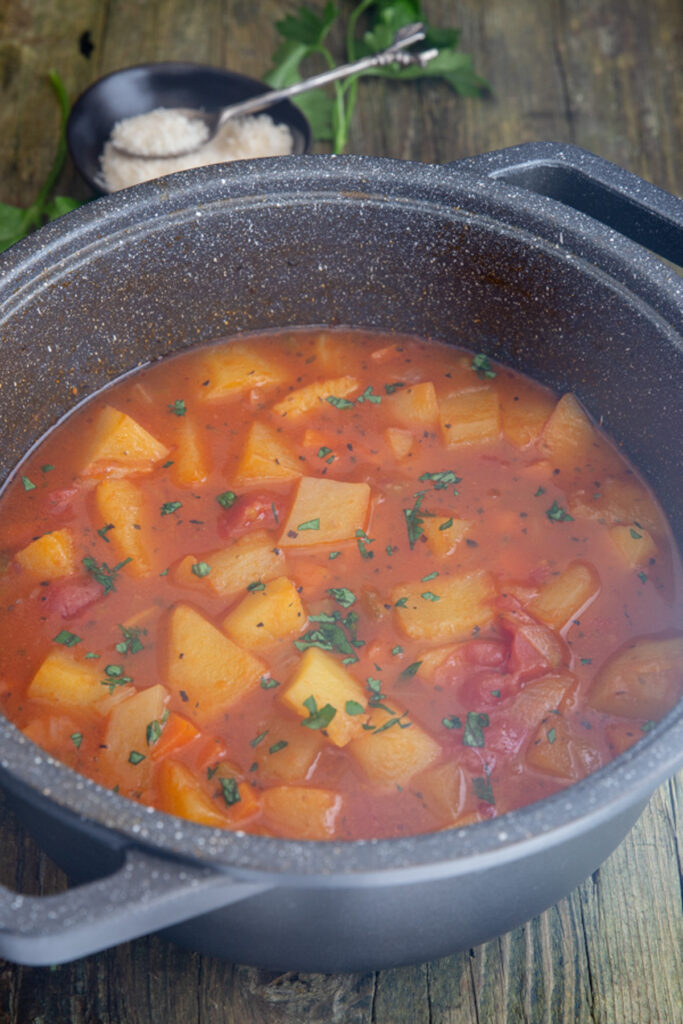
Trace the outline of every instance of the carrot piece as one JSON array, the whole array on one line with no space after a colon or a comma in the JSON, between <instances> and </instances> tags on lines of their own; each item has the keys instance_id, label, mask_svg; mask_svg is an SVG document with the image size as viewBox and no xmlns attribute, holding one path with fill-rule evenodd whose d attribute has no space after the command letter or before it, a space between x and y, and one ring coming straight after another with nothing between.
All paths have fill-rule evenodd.
<instances>
[{"instance_id":1,"label":"carrot piece","mask_svg":"<svg viewBox=\"0 0 683 1024\"><path fill-rule=\"evenodd\" d=\"M200 735L200 730L190 721L176 712L171 711L159 737L151 748L150 755L153 760L160 760L165 757L176 752Z\"/></svg>"}]
</instances>

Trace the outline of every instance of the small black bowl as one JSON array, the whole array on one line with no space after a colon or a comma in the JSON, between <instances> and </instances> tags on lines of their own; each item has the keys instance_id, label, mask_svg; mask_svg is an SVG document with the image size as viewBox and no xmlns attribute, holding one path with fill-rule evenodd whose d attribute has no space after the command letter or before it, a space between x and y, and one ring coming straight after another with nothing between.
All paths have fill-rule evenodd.
<instances>
[{"instance_id":1,"label":"small black bowl","mask_svg":"<svg viewBox=\"0 0 683 1024\"><path fill-rule=\"evenodd\" d=\"M209 110L245 100L268 91L268 85L234 72L208 66L181 62L164 62L130 67L111 73L92 84L78 99L72 109L66 128L67 142L75 166L88 185L97 193L106 192L101 176L100 155L115 123L124 118L145 113L160 107L172 108L183 107ZM285 99L267 110L276 123L288 125L293 137L293 153L307 153L311 139L310 126L301 111Z\"/></svg>"}]
</instances>

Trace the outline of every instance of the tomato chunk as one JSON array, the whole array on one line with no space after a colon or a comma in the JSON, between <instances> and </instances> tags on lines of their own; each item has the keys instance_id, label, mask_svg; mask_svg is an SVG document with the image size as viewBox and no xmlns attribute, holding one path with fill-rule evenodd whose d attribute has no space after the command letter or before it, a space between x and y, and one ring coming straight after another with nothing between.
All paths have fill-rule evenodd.
<instances>
[{"instance_id":1,"label":"tomato chunk","mask_svg":"<svg viewBox=\"0 0 683 1024\"><path fill-rule=\"evenodd\" d=\"M238 537L254 528L275 530L285 520L288 502L281 494L263 491L238 496L232 505L221 512L218 522L218 532L223 537L229 539Z\"/></svg>"}]
</instances>

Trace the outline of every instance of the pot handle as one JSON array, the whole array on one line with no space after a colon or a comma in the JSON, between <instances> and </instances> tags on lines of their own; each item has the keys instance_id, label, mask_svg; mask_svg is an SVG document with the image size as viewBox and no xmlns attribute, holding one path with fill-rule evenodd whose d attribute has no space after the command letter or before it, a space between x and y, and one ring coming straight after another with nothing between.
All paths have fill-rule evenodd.
<instances>
[{"instance_id":1,"label":"pot handle","mask_svg":"<svg viewBox=\"0 0 683 1024\"><path fill-rule=\"evenodd\" d=\"M622 168L577 146L553 142L531 142L461 160L450 165L460 170L518 185L532 192L557 200L603 223L662 257L683 267L683 200L665 191Z\"/></svg>"},{"instance_id":2,"label":"pot handle","mask_svg":"<svg viewBox=\"0 0 683 1024\"><path fill-rule=\"evenodd\" d=\"M0 885L0 956L16 963L31 966L44 966L65 963L245 899L271 888L269 884L239 882L212 868L190 865L156 856L138 849L129 849L121 866L113 873L103 878L77 886L57 895L39 896L20 895Z\"/></svg>"}]
</instances>

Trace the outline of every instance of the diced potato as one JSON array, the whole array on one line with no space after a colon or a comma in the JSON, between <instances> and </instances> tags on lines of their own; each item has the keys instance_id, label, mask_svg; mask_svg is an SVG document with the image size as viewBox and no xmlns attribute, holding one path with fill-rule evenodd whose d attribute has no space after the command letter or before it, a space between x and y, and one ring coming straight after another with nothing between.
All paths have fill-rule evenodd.
<instances>
[{"instance_id":1,"label":"diced potato","mask_svg":"<svg viewBox=\"0 0 683 1024\"><path fill-rule=\"evenodd\" d=\"M284 552L274 544L272 535L266 530L253 530L238 538L225 548L206 556L207 563L210 567L210 573L203 578L217 594L226 597L236 594L254 583L265 582L284 575L286 571L286 564Z\"/></svg>"},{"instance_id":2,"label":"diced potato","mask_svg":"<svg viewBox=\"0 0 683 1024\"><path fill-rule=\"evenodd\" d=\"M319 730L313 730L302 726L301 722L282 717L266 720L262 731L268 732L266 738L259 746L256 754L258 762L258 778L269 785L281 783L301 783L307 780L326 742Z\"/></svg>"},{"instance_id":3,"label":"diced potato","mask_svg":"<svg viewBox=\"0 0 683 1024\"><path fill-rule=\"evenodd\" d=\"M202 566L200 572L205 570L202 564L205 561L191 554L187 554L171 569L171 575L174 582L183 586L206 592L209 586L207 575L198 575L196 571L192 571L194 566Z\"/></svg>"},{"instance_id":4,"label":"diced potato","mask_svg":"<svg viewBox=\"0 0 683 1024\"><path fill-rule=\"evenodd\" d=\"M441 755L441 747L433 738L415 723L406 718L388 712L380 708L374 708L370 721L374 731L365 731L362 736L352 741L349 748L368 777L379 784L392 785L397 784L402 785L437 761Z\"/></svg>"},{"instance_id":5,"label":"diced potato","mask_svg":"<svg viewBox=\"0 0 683 1024\"><path fill-rule=\"evenodd\" d=\"M33 717L22 727L22 731L27 738L60 760L71 763L77 760L78 751L71 738L82 730L76 719L66 715L55 713L54 709L49 709L45 714Z\"/></svg>"},{"instance_id":6,"label":"diced potato","mask_svg":"<svg viewBox=\"0 0 683 1024\"><path fill-rule=\"evenodd\" d=\"M287 370L276 361L254 351L251 347L237 343L233 343L225 347L209 352L204 361L202 374L210 383L200 389L201 397L208 400L217 400L236 397L252 390L284 382L287 378Z\"/></svg>"},{"instance_id":7,"label":"diced potato","mask_svg":"<svg viewBox=\"0 0 683 1024\"><path fill-rule=\"evenodd\" d=\"M167 681L173 693L183 701L183 712L200 728L233 705L239 698L259 684L260 678L268 670L261 661L237 645L189 605L176 605L171 614L167 666Z\"/></svg>"},{"instance_id":8,"label":"diced potato","mask_svg":"<svg viewBox=\"0 0 683 1024\"><path fill-rule=\"evenodd\" d=\"M301 631L307 620L301 600L295 584L286 577L280 577L267 583L263 589L249 593L227 616L222 623L222 627L229 637L242 646L252 648L266 646L281 638Z\"/></svg>"},{"instance_id":9,"label":"diced potato","mask_svg":"<svg viewBox=\"0 0 683 1024\"><path fill-rule=\"evenodd\" d=\"M610 658L603 664L597 674L588 698L589 704L598 710L632 719L657 720L672 708L683 692L683 636L638 639Z\"/></svg>"},{"instance_id":10,"label":"diced potato","mask_svg":"<svg viewBox=\"0 0 683 1024\"><path fill-rule=\"evenodd\" d=\"M541 723L531 741L526 753L526 760L531 766L544 773L573 782L581 779L600 766L601 758L597 750L590 745L586 736L580 736L575 729L570 727L561 715L551 715Z\"/></svg>"},{"instance_id":11,"label":"diced potato","mask_svg":"<svg viewBox=\"0 0 683 1024\"><path fill-rule=\"evenodd\" d=\"M407 429L392 427L388 427L384 432L384 437L392 452L397 460L401 461L409 457L412 453L415 443L415 437L413 432Z\"/></svg>"},{"instance_id":12,"label":"diced potato","mask_svg":"<svg viewBox=\"0 0 683 1024\"><path fill-rule=\"evenodd\" d=\"M527 385L523 378L515 378L513 388L501 386L499 390L503 433L507 440L519 448L524 448L538 440L556 404L554 397L549 393L538 390L536 386Z\"/></svg>"},{"instance_id":13,"label":"diced potato","mask_svg":"<svg viewBox=\"0 0 683 1024\"><path fill-rule=\"evenodd\" d=\"M422 525L423 530L430 548L434 555L440 558L449 555L465 536L473 524L471 521L448 516L435 515L424 518Z\"/></svg>"},{"instance_id":14,"label":"diced potato","mask_svg":"<svg viewBox=\"0 0 683 1024\"><path fill-rule=\"evenodd\" d=\"M101 684L102 671L92 666L92 662L79 662L69 655L60 651L55 651L47 656L40 666L28 687L27 694L30 699L47 701L58 706L75 706L86 707L95 705L104 695L105 691Z\"/></svg>"},{"instance_id":15,"label":"diced potato","mask_svg":"<svg viewBox=\"0 0 683 1024\"><path fill-rule=\"evenodd\" d=\"M211 468L203 435L195 420L186 415L179 419L176 435L176 449L174 450L172 471L175 482L182 487L191 487L203 483L209 475Z\"/></svg>"},{"instance_id":16,"label":"diced potato","mask_svg":"<svg viewBox=\"0 0 683 1024\"><path fill-rule=\"evenodd\" d=\"M627 567L633 569L647 564L656 554L656 545L650 533L642 527L615 525L609 531L610 537Z\"/></svg>"},{"instance_id":17,"label":"diced potato","mask_svg":"<svg viewBox=\"0 0 683 1024\"><path fill-rule=\"evenodd\" d=\"M615 756L624 752L636 743L638 739L642 738L644 734L642 726L632 720L627 721L619 721L609 722L605 728L606 736L611 752Z\"/></svg>"},{"instance_id":18,"label":"diced potato","mask_svg":"<svg viewBox=\"0 0 683 1024\"><path fill-rule=\"evenodd\" d=\"M314 646L304 652L290 685L281 695L282 702L303 719L310 717L311 711L304 704L310 697L314 698L318 710L329 704L335 709L335 714L325 731L331 742L338 746L343 746L363 731L363 724L368 720L365 711L367 704L366 697L361 686L330 654ZM360 705L363 711L355 713ZM348 701L352 703L347 712Z\"/></svg>"},{"instance_id":19,"label":"diced potato","mask_svg":"<svg viewBox=\"0 0 683 1024\"><path fill-rule=\"evenodd\" d=\"M280 539L280 544L287 547L334 543L355 538L358 530L362 530L366 527L371 490L365 482L351 483L323 478L303 477L299 483L294 501Z\"/></svg>"},{"instance_id":20,"label":"diced potato","mask_svg":"<svg viewBox=\"0 0 683 1024\"><path fill-rule=\"evenodd\" d=\"M291 419L298 417L316 408L330 396L344 398L359 388L359 382L355 377L349 376L340 377L313 383L293 391L272 407L274 413L281 416L286 416Z\"/></svg>"},{"instance_id":21,"label":"diced potato","mask_svg":"<svg viewBox=\"0 0 683 1024\"><path fill-rule=\"evenodd\" d=\"M261 802L261 793L244 778L244 774L237 765L229 761L221 760L212 772L211 784L215 787L214 801L222 805L221 810L225 815L230 826L234 828L239 827L247 820L254 817L260 810Z\"/></svg>"},{"instance_id":22,"label":"diced potato","mask_svg":"<svg viewBox=\"0 0 683 1024\"><path fill-rule=\"evenodd\" d=\"M529 683L515 696L512 706L512 716L516 719L528 726L539 723L549 714L554 718L551 713L559 710L566 696L572 689L576 679L568 673L548 675Z\"/></svg>"},{"instance_id":23,"label":"diced potato","mask_svg":"<svg viewBox=\"0 0 683 1024\"><path fill-rule=\"evenodd\" d=\"M73 574L76 569L74 546L71 530L67 527L45 534L32 542L17 553L15 557L23 569L45 580L54 579Z\"/></svg>"},{"instance_id":24,"label":"diced potato","mask_svg":"<svg viewBox=\"0 0 683 1024\"><path fill-rule=\"evenodd\" d=\"M342 807L342 797L333 790L312 787L290 786L285 785L270 788L264 791L262 805L263 815L266 825L276 834L283 837L310 840L328 840L334 837L336 829L336 822Z\"/></svg>"},{"instance_id":25,"label":"diced potato","mask_svg":"<svg viewBox=\"0 0 683 1024\"><path fill-rule=\"evenodd\" d=\"M464 769L454 761L449 762L429 768L413 781L429 810L445 825L454 825L465 809L468 795L468 777Z\"/></svg>"},{"instance_id":26,"label":"diced potato","mask_svg":"<svg viewBox=\"0 0 683 1024\"><path fill-rule=\"evenodd\" d=\"M117 784L124 795L139 792L149 784L154 768L150 753L154 723L160 724L169 696L168 691L160 683L137 692L113 708L109 715L103 740L104 746L98 757L99 768L109 781Z\"/></svg>"},{"instance_id":27,"label":"diced potato","mask_svg":"<svg viewBox=\"0 0 683 1024\"><path fill-rule=\"evenodd\" d=\"M426 428L433 427L437 422L439 415L439 406L434 385L430 380L399 389L385 399L388 411L399 424L405 427Z\"/></svg>"},{"instance_id":28,"label":"diced potato","mask_svg":"<svg viewBox=\"0 0 683 1024\"><path fill-rule=\"evenodd\" d=\"M433 684L437 670L445 663L450 656L455 654L461 646L460 644L449 644L447 645L429 649L420 653L419 658L419 666L416 672L417 677L426 683Z\"/></svg>"},{"instance_id":29,"label":"diced potato","mask_svg":"<svg viewBox=\"0 0 683 1024\"><path fill-rule=\"evenodd\" d=\"M336 374L343 374L348 368L348 362L349 358L348 349L341 340L339 336L333 333L321 332L316 336L314 344L315 360L315 365L328 372Z\"/></svg>"},{"instance_id":30,"label":"diced potato","mask_svg":"<svg viewBox=\"0 0 683 1024\"><path fill-rule=\"evenodd\" d=\"M493 387L483 386L454 392L440 399L440 420L444 443L449 447L456 447L462 445L479 444L499 440L501 425L500 409L497 391Z\"/></svg>"},{"instance_id":31,"label":"diced potato","mask_svg":"<svg viewBox=\"0 0 683 1024\"><path fill-rule=\"evenodd\" d=\"M85 476L115 476L148 472L159 462L168 456L170 450L153 436L134 419L111 406L106 406L99 415L94 430L94 435L82 473Z\"/></svg>"},{"instance_id":32,"label":"diced potato","mask_svg":"<svg viewBox=\"0 0 683 1024\"><path fill-rule=\"evenodd\" d=\"M401 627L407 635L414 639L439 642L451 640L464 640L470 637L475 629L481 629L492 620L494 613L492 603L496 593L493 578L488 572L480 570L451 576L443 574L428 583L418 581L396 587L391 591L391 601L394 606Z\"/></svg>"},{"instance_id":33,"label":"diced potato","mask_svg":"<svg viewBox=\"0 0 683 1024\"><path fill-rule=\"evenodd\" d=\"M275 481L293 480L301 476L303 471L303 463L285 438L267 424L257 421L251 426L238 463L235 480L235 485L246 485L250 483L262 484Z\"/></svg>"},{"instance_id":34,"label":"diced potato","mask_svg":"<svg viewBox=\"0 0 683 1024\"><path fill-rule=\"evenodd\" d=\"M649 532L661 531L663 526L662 517L655 503L646 489L634 476L627 477L609 477L600 482L599 488L588 491L582 489L572 492L569 497L568 505L570 513L576 518L598 519L609 525L620 524L625 525L633 523L639 532L641 527Z\"/></svg>"},{"instance_id":35,"label":"diced potato","mask_svg":"<svg viewBox=\"0 0 683 1024\"><path fill-rule=\"evenodd\" d=\"M597 435L589 418L573 394L567 393L561 397L543 429L540 440L540 449L555 462L566 465L577 466L590 461L591 451L597 440Z\"/></svg>"},{"instance_id":36,"label":"diced potato","mask_svg":"<svg viewBox=\"0 0 683 1024\"><path fill-rule=\"evenodd\" d=\"M95 495L97 511L102 523L114 526L106 535L119 560L132 559L124 567L124 571L137 577L148 576L152 570L152 563L147 536L147 515L143 494L136 484L126 479L105 479L98 484Z\"/></svg>"},{"instance_id":37,"label":"diced potato","mask_svg":"<svg viewBox=\"0 0 683 1024\"><path fill-rule=\"evenodd\" d=\"M160 764L157 773L157 785L160 809L170 814L211 827L226 828L228 823L217 802L205 792L200 781L187 765L168 758Z\"/></svg>"},{"instance_id":38,"label":"diced potato","mask_svg":"<svg viewBox=\"0 0 683 1024\"><path fill-rule=\"evenodd\" d=\"M532 599L528 605L528 610L537 618L554 629L561 630L591 601L596 597L600 589L600 582L597 572L592 564L575 560L556 576L552 577L542 585L537 596Z\"/></svg>"}]
</instances>

